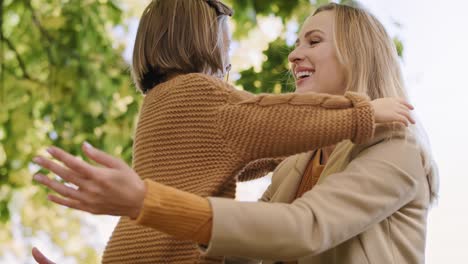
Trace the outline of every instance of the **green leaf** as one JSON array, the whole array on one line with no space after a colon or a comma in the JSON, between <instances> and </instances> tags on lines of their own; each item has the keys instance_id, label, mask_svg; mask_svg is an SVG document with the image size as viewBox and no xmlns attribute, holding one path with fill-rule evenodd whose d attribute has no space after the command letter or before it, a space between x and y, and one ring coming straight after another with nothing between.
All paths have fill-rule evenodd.
<instances>
[{"instance_id":1,"label":"green leaf","mask_svg":"<svg viewBox=\"0 0 468 264\"><path fill-rule=\"evenodd\" d=\"M52 16L50 17L46 17L42 19L42 25L46 28L50 30L56 30L62 27L63 27L66 22L66 20L64 17L58 16Z\"/></svg>"},{"instance_id":2,"label":"green leaf","mask_svg":"<svg viewBox=\"0 0 468 264\"><path fill-rule=\"evenodd\" d=\"M403 56L404 48L402 41L397 37L394 37L393 40L395 46L399 57L402 57Z\"/></svg>"}]
</instances>

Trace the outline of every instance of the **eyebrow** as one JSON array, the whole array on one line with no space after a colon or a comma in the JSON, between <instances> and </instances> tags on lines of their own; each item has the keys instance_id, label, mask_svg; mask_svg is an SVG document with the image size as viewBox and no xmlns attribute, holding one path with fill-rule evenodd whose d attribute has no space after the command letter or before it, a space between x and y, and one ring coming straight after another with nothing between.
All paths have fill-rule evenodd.
<instances>
[{"instance_id":1,"label":"eyebrow","mask_svg":"<svg viewBox=\"0 0 468 264\"><path fill-rule=\"evenodd\" d=\"M304 38L306 38L313 33L317 32L324 33L324 32L318 29L314 29L312 30L311 30L306 33L305 32ZM300 41L298 37L296 41L295 42L296 47L298 45Z\"/></svg>"}]
</instances>

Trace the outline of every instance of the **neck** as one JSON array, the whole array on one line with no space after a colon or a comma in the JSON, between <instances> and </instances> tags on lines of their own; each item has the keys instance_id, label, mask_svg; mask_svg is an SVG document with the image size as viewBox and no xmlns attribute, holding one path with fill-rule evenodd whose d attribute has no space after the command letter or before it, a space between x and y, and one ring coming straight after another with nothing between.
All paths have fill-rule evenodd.
<instances>
[{"instance_id":1,"label":"neck","mask_svg":"<svg viewBox=\"0 0 468 264\"><path fill-rule=\"evenodd\" d=\"M173 79L183 74L177 73L168 73L167 76L166 81L172 80Z\"/></svg>"}]
</instances>

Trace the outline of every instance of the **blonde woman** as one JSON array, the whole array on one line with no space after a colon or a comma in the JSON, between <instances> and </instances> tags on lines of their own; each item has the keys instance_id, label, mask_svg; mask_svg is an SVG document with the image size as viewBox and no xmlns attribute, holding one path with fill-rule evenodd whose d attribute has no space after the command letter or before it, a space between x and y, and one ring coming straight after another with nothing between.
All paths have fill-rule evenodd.
<instances>
[{"instance_id":1,"label":"blonde woman","mask_svg":"<svg viewBox=\"0 0 468 264\"><path fill-rule=\"evenodd\" d=\"M240 92L213 78L198 74L188 74L182 68L161 74L165 79L154 78L158 68L150 60L152 54L151 43L146 46L140 35L136 43L134 67L151 76L148 87L159 84L147 92L136 134L134 170L121 161L85 144L83 150L87 156L104 167L93 166L57 148L50 148L51 155L64 163L66 167L59 166L43 157L34 161L78 186L76 190L37 174L35 179L66 197L49 196L53 202L88 212L126 216L119 223L104 256L104 262L133 263L178 263L219 262L223 259L198 258L193 242L209 245L201 257L238 256L277 261L298 259L303 263L375 263L374 254L399 263L420 261L423 253L425 218L432 186L428 180L419 145L413 139L412 132L403 129L390 131L380 126L376 138L356 142L346 141L337 146L321 176L318 186L310 191L312 180L304 169L308 163L316 164L309 172L316 175L332 148L328 148L312 153L301 154L287 159L279 166L263 199L272 203L243 203L223 198L202 198L206 196L220 195L232 198L234 177L245 164L253 160L296 153L339 142L342 138L330 135L336 133L326 127L339 120L334 116L346 110L353 89L375 98L405 96L394 48L384 30L374 18L361 10L337 5L331 5L321 9L305 22L296 46L290 57L297 84L296 94L254 96ZM202 113L215 114L215 124L185 110L181 100L195 106L209 106L214 109L194 109ZM143 17L139 32L158 39L149 32L153 10L144 11L151 19ZM191 16L178 9L179 25L187 25L181 20ZM208 144L208 151L193 138L203 141L219 140ZM38 251L34 251L37 260L44 264L48 262ZM219 135L205 127L221 125ZM323 124L317 121L320 111L326 111ZM187 128L168 131L172 124ZM137 76L146 76L136 69L137 83L143 83ZM152 126L151 120L161 121L158 126ZM363 108L363 100L352 103ZM155 114L165 112L177 114L167 116ZM360 118L360 112L353 112L352 116ZM404 113L405 108L401 105L398 113ZM334 110L319 110L329 106ZM297 195L299 188L304 194ZM173 47L179 54L183 51Z\"/></svg>"}]
</instances>

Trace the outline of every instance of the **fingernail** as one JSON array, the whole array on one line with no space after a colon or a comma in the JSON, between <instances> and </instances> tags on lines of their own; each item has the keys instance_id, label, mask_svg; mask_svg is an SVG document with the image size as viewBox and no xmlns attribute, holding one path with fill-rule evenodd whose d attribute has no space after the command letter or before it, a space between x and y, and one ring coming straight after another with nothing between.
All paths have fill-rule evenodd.
<instances>
[{"instance_id":1,"label":"fingernail","mask_svg":"<svg viewBox=\"0 0 468 264\"><path fill-rule=\"evenodd\" d=\"M83 145L85 145L83 146L89 150L92 150L93 148L91 144L89 142L85 141L84 141Z\"/></svg>"},{"instance_id":2,"label":"fingernail","mask_svg":"<svg viewBox=\"0 0 468 264\"><path fill-rule=\"evenodd\" d=\"M35 174L33 177L33 179L37 181L41 181L42 179L42 175L38 174Z\"/></svg>"},{"instance_id":3,"label":"fingernail","mask_svg":"<svg viewBox=\"0 0 468 264\"><path fill-rule=\"evenodd\" d=\"M45 150L50 154L54 154L54 149L51 147L49 147Z\"/></svg>"},{"instance_id":4,"label":"fingernail","mask_svg":"<svg viewBox=\"0 0 468 264\"><path fill-rule=\"evenodd\" d=\"M33 158L33 162L34 162L38 164L42 163L43 161L44 160L40 157L35 157Z\"/></svg>"}]
</instances>

